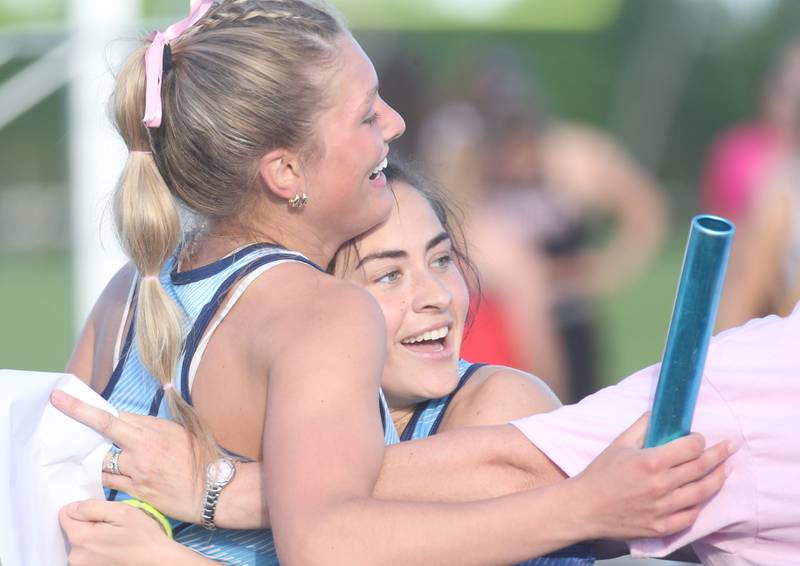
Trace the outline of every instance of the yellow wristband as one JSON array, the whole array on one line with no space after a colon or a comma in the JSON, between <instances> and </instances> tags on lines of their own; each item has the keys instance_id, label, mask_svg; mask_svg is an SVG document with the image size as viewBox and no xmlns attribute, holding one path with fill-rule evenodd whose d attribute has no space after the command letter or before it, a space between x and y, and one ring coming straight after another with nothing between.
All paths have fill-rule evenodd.
<instances>
[{"instance_id":1,"label":"yellow wristband","mask_svg":"<svg viewBox=\"0 0 800 566\"><path fill-rule=\"evenodd\" d=\"M163 529L165 533L169 538L173 538L172 528L167 518L161 512L151 505L142 501L135 499L127 499L122 502L124 503L141 510L158 522Z\"/></svg>"}]
</instances>

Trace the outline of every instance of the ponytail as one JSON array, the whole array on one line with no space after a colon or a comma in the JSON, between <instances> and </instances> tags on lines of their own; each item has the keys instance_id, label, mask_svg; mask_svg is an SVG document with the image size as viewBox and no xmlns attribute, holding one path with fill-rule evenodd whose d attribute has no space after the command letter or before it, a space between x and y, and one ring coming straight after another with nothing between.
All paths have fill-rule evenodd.
<instances>
[{"instance_id":1,"label":"ponytail","mask_svg":"<svg viewBox=\"0 0 800 566\"><path fill-rule=\"evenodd\" d=\"M142 365L164 386L164 397L172 417L198 439L199 451L195 453L195 465L201 468L220 452L209 430L193 409L171 385L182 350L184 337L184 312L166 292L159 277L165 263L176 250L182 238L182 228L176 200L167 186L149 149L149 135L141 120L143 109L143 87L144 68L141 49L130 56L118 77L114 100L116 125L129 147L128 159L114 191L113 206L115 225L121 246L136 267L141 277L137 298L135 335Z\"/></svg>"}]
</instances>

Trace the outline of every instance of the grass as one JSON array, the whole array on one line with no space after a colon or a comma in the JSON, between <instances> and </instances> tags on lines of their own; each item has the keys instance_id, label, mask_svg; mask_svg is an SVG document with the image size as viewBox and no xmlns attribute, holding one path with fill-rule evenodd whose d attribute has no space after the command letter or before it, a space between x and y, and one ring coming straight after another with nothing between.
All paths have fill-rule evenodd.
<instances>
[{"instance_id":1,"label":"grass","mask_svg":"<svg viewBox=\"0 0 800 566\"><path fill-rule=\"evenodd\" d=\"M0 314L3 322L0 326L0 368L8 368L53 371L63 370L71 350L73 338L72 333L70 298L70 272L68 255L56 252L0 254Z\"/></svg>"},{"instance_id":2,"label":"grass","mask_svg":"<svg viewBox=\"0 0 800 566\"><path fill-rule=\"evenodd\" d=\"M604 375L607 383L614 383L637 370L661 360L681 267L685 245L685 233L672 237L658 258L636 282L605 300L601 306L601 338L606 356L604 363Z\"/></svg>"}]
</instances>

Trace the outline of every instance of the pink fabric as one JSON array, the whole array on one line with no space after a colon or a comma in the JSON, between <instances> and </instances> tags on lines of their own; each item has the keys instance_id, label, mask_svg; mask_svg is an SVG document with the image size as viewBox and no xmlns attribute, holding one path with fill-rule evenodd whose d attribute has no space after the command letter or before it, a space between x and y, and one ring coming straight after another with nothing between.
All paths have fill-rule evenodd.
<instances>
[{"instance_id":1,"label":"pink fabric","mask_svg":"<svg viewBox=\"0 0 800 566\"><path fill-rule=\"evenodd\" d=\"M778 135L771 128L755 123L738 126L727 132L715 141L707 162L704 174L702 197L702 212L720 215L735 220L742 218L749 208L756 192L760 187L765 170L778 149Z\"/></svg>"},{"instance_id":2,"label":"pink fabric","mask_svg":"<svg viewBox=\"0 0 800 566\"><path fill-rule=\"evenodd\" d=\"M143 121L146 126L156 128L161 125L162 113L161 86L163 71L163 58L165 46L181 34L200 19L213 4L213 0L204 0L190 2L190 15L172 25L163 32L155 32L151 39L151 43L145 54L145 70L146 74L145 95L145 112Z\"/></svg>"},{"instance_id":3,"label":"pink fabric","mask_svg":"<svg viewBox=\"0 0 800 566\"><path fill-rule=\"evenodd\" d=\"M709 501L692 527L671 537L630 541L631 554L635 556L663 556L690 542L705 565L784 565L800 563L800 308L799 304L790 316L784 319L773 316L752 321L742 327L722 333L712 340L692 429L705 435L708 445L729 438L741 447L729 460L731 472L721 492ZM654 365L573 405L566 406L552 413L531 416L512 423L570 476L576 475L616 437L650 407L659 369Z\"/></svg>"}]
</instances>

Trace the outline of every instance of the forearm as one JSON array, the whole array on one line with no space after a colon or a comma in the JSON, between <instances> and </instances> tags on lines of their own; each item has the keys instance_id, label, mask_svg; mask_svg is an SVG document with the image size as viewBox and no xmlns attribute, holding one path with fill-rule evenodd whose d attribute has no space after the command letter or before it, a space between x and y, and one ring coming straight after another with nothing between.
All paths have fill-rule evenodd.
<instances>
[{"instance_id":1,"label":"forearm","mask_svg":"<svg viewBox=\"0 0 800 566\"><path fill-rule=\"evenodd\" d=\"M291 564L326 564L365 563L369 564L428 563L468 565L478 565L520 562L595 536L585 495L580 494L575 480L568 480L558 485L486 501L457 504L400 502L369 499L352 500L332 506L316 520L303 522L307 528L297 530L298 536L294 541L278 541L278 548L282 549L281 560Z\"/></svg>"},{"instance_id":2,"label":"forearm","mask_svg":"<svg viewBox=\"0 0 800 566\"><path fill-rule=\"evenodd\" d=\"M263 476L261 464L257 462L244 462L237 464L237 471L234 480L223 490L218 503L215 519L216 524L221 528L242 529L258 529L271 528L268 506L263 503Z\"/></svg>"},{"instance_id":3,"label":"forearm","mask_svg":"<svg viewBox=\"0 0 800 566\"><path fill-rule=\"evenodd\" d=\"M419 441L405 442L387 448L378 480L374 488L373 496L380 499L437 502L466 502L496 497L550 484L563 479L564 474L516 429L510 426L484 427L454 430ZM259 463L239 463L235 479L224 489L218 504L216 522L222 528L251 529L270 527L269 512L263 502L262 470Z\"/></svg>"},{"instance_id":4,"label":"forearm","mask_svg":"<svg viewBox=\"0 0 800 566\"><path fill-rule=\"evenodd\" d=\"M500 496L551 484L564 478L564 474L512 425L468 428L450 431L419 441L406 442L387 447L379 477L372 494L382 499L439 502L465 502Z\"/></svg>"}]
</instances>

